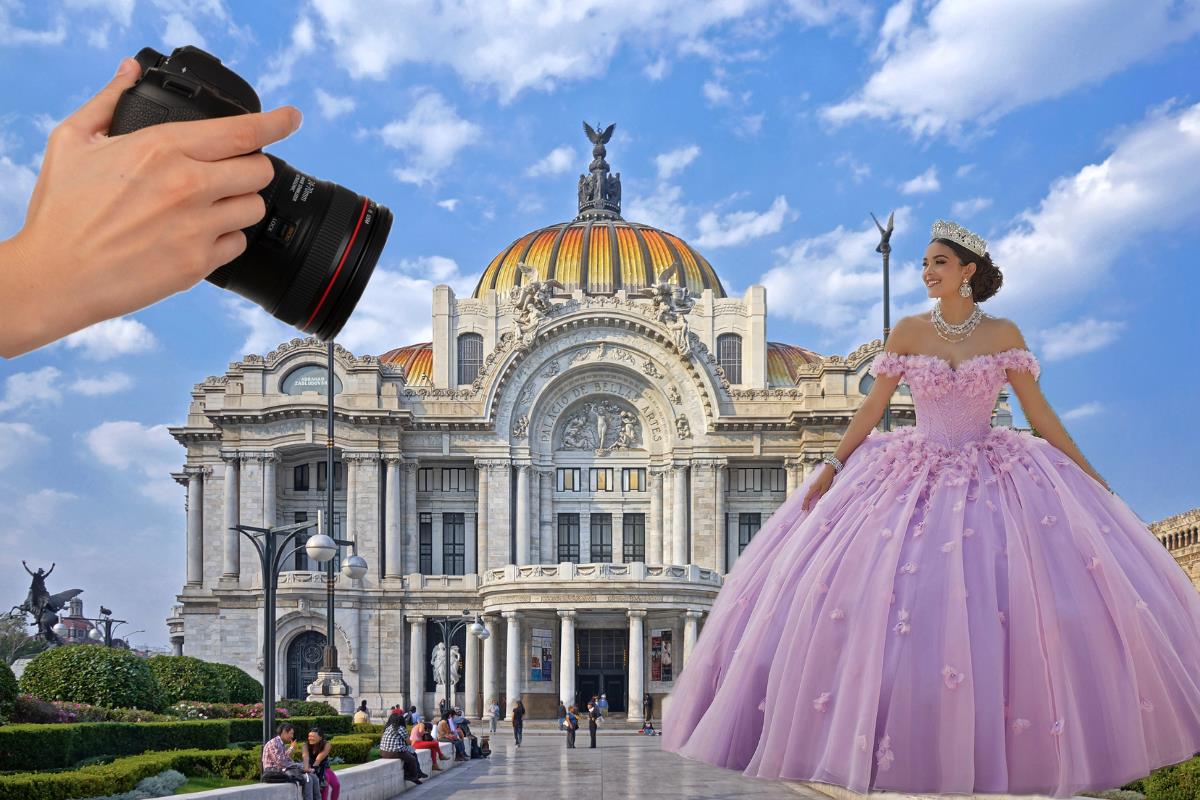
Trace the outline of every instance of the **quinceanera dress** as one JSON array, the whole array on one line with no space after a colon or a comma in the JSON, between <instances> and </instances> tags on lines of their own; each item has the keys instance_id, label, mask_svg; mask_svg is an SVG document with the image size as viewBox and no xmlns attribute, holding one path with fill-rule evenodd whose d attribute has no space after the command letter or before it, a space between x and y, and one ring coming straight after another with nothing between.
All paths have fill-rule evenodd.
<instances>
[{"instance_id":1,"label":"quinceanera dress","mask_svg":"<svg viewBox=\"0 0 1200 800\"><path fill-rule=\"evenodd\" d=\"M1041 371L1034 355L1023 347L970 357L956 368L937 355L881 353L869 372L903 376L913 394L917 425L868 434L809 512L800 509L814 471L758 532L730 571L664 710L662 749L760 778L824 782L859 792L1051 794L1056 797L1119 786L1200 752L1200 592L1133 511L1048 441L989 422L1007 370Z\"/></svg>"}]
</instances>

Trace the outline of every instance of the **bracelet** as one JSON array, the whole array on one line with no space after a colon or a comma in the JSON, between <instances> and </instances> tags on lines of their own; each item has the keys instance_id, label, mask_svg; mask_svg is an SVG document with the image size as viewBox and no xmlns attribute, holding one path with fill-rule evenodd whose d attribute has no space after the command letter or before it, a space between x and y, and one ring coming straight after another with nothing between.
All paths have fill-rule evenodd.
<instances>
[{"instance_id":1,"label":"bracelet","mask_svg":"<svg viewBox=\"0 0 1200 800\"><path fill-rule=\"evenodd\" d=\"M842 462L833 455L827 455L821 459L821 463L827 463L833 466L835 470L835 474L841 471L844 466Z\"/></svg>"}]
</instances>

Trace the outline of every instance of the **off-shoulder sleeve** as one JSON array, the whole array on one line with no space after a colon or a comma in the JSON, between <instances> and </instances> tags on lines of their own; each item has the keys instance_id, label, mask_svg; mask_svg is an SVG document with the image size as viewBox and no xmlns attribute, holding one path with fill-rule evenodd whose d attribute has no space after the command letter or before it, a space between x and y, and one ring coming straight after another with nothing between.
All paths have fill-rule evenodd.
<instances>
[{"instance_id":1,"label":"off-shoulder sleeve","mask_svg":"<svg viewBox=\"0 0 1200 800\"><path fill-rule=\"evenodd\" d=\"M904 372L903 361L899 354L889 351L882 351L872 362L868 370L870 374L876 377L881 375L902 376Z\"/></svg>"},{"instance_id":2,"label":"off-shoulder sleeve","mask_svg":"<svg viewBox=\"0 0 1200 800\"><path fill-rule=\"evenodd\" d=\"M1002 368L1006 370L1023 370L1031 373L1036 381L1040 374L1040 365L1036 357L1028 350L1021 348L1014 348L999 354L998 360Z\"/></svg>"}]
</instances>

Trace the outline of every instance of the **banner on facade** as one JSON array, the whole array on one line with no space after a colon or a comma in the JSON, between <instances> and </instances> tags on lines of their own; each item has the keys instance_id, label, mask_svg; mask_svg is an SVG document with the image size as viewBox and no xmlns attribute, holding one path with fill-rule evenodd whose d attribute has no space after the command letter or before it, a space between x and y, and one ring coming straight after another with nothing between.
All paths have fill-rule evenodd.
<instances>
[{"instance_id":1,"label":"banner on facade","mask_svg":"<svg viewBox=\"0 0 1200 800\"><path fill-rule=\"evenodd\" d=\"M553 642L553 630L534 628L532 632L530 647L530 681L553 681L553 658L552 654Z\"/></svg>"},{"instance_id":2,"label":"banner on facade","mask_svg":"<svg viewBox=\"0 0 1200 800\"><path fill-rule=\"evenodd\" d=\"M651 681L668 682L673 681L672 635L672 629L651 629Z\"/></svg>"}]
</instances>

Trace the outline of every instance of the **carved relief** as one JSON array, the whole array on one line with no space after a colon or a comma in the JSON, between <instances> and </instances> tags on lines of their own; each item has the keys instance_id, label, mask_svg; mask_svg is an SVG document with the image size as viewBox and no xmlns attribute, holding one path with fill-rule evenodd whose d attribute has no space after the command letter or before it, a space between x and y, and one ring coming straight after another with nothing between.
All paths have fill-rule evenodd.
<instances>
[{"instance_id":1,"label":"carved relief","mask_svg":"<svg viewBox=\"0 0 1200 800\"><path fill-rule=\"evenodd\" d=\"M529 424L529 418L527 414L522 414L514 423L512 429L512 436L521 439L526 438Z\"/></svg>"},{"instance_id":2,"label":"carved relief","mask_svg":"<svg viewBox=\"0 0 1200 800\"><path fill-rule=\"evenodd\" d=\"M580 410L567 417L563 424L559 448L565 450L591 450L597 455L605 455L614 450L641 447L641 424L636 413L631 409L611 400L605 399L597 402L585 403Z\"/></svg>"},{"instance_id":3,"label":"carved relief","mask_svg":"<svg viewBox=\"0 0 1200 800\"><path fill-rule=\"evenodd\" d=\"M690 439L692 435L689 422L687 416L681 416L676 419L677 434L679 439Z\"/></svg>"}]
</instances>

